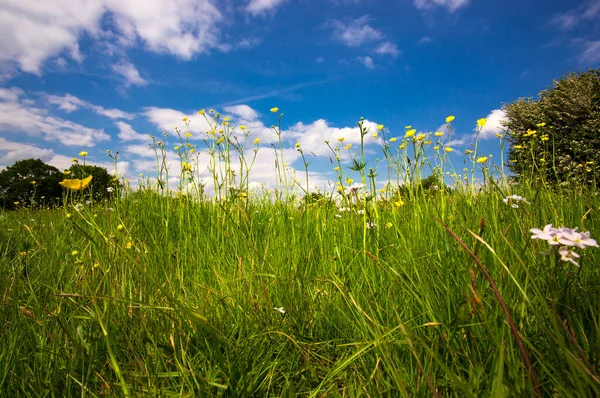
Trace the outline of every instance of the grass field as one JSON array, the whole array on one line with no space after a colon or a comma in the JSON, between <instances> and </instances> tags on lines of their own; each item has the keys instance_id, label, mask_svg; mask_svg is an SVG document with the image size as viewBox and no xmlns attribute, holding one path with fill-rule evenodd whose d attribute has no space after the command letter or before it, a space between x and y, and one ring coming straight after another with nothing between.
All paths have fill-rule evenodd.
<instances>
[{"instance_id":1,"label":"grass field","mask_svg":"<svg viewBox=\"0 0 600 398\"><path fill-rule=\"evenodd\" d=\"M309 202L285 196L275 198L243 191L218 200L187 194L165 195L155 188L122 193L109 202L83 205L86 191L74 191L65 207L56 209L24 209L0 214L0 396L385 396L522 397L526 396L589 397L600 395L600 250L584 235L563 230L552 235L563 243L551 246L552 239L532 239L531 229L548 225L591 231L591 239L600 236L600 199L595 188L552 188L531 180L511 186L502 175L484 184L422 189L414 183L401 193L368 195L360 187L347 196L334 195ZM369 183L361 155L357 154L357 172ZM519 194L525 201L503 198Z\"/></svg>"}]
</instances>

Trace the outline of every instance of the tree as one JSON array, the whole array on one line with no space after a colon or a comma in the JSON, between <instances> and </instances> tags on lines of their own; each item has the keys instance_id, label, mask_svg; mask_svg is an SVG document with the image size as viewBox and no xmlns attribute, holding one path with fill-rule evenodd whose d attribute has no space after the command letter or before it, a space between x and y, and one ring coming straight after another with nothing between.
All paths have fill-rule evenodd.
<instances>
[{"instance_id":1,"label":"tree","mask_svg":"<svg viewBox=\"0 0 600 398\"><path fill-rule=\"evenodd\" d=\"M507 138L510 144L508 158L510 170L515 173L517 178L524 177L534 180L541 179L553 184L571 182L590 184L600 183L600 68L584 72L568 74L553 82L553 86L541 91L537 100L530 98L521 98L514 102L503 106L507 117L506 126L509 131Z\"/></svg>"},{"instance_id":2,"label":"tree","mask_svg":"<svg viewBox=\"0 0 600 398\"><path fill-rule=\"evenodd\" d=\"M71 171L69 178L77 178L81 179L90 175L93 177L90 185L92 194L94 200L100 200L109 198L119 184L108 172L105 168L91 165L81 165L77 163L73 163L69 170ZM109 187L113 187L112 191Z\"/></svg>"},{"instance_id":3,"label":"tree","mask_svg":"<svg viewBox=\"0 0 600 398\"><path fill-rule=\"evenodd\" d=\"M6 209L13 209L17 207L28 205L34 205L43 203L54 204L59 204L62 198L62 189L59 184L63 177L62 173L56 168L46 164L39 159L32 158L18 161L4 170L0 171L0 206Z\"/></svg>"}]
</instances>

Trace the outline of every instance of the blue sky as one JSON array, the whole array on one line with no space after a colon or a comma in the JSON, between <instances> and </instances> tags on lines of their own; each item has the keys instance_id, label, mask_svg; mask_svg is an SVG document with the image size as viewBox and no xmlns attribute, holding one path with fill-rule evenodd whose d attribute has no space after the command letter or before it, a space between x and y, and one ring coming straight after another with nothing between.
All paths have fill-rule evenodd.
<instances>
[{"instance_id":1,"label":"blue sky","mask_svg":"<svg viewBox=\"0 0 600 398\"><path fill-rule=\"evenodd\" d=\"M196 112L204 107L231 116L233 125L248 125L251 139L261 138L261 147L251 180L272 187L275 183L273 151L268 148L277 139L268 128L278 120L268 109L277 106L284 115L282 123L286 162L301 174L302 164L294 145L298 141L311 160L311 181L319 187L336 178L323 140L335 142L342 136L357 149L356 122L363 116L372 128L383 123L387 137L404 137L406 124L422 132L439 131L447 115L455 115L452 160L457 169L462 169L466 150L472 142L476 120L487 116L488 122L481 135L480 152L499 160L498 133L502 104L521 97L535 96L563 73L600 67L600 1L428 0L218 0L80 0L4 0L0 5L0 155L0 168L22 158L37 157L64 170L81 150L89 152L88 161L112 169L106 150L120 150L120 172L133 179L154 169L154 159L148 148L148 134L168 133L171 164L175 175L179 168L172 147L177 144L173 136L175 124L193 133L192 142L198 145L200 178L209 176L202 140L208 128ZM369 136L367 147L371 166L382 155L377 140ZM180 120L190 115L192 124L186 129Z\"/></svg>"}]
</instances>

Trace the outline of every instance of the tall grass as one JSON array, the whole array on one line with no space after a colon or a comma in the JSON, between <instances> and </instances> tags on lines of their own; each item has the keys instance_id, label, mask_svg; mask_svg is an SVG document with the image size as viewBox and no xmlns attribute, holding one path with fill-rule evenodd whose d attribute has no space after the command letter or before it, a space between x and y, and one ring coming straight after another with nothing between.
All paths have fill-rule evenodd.
<instances>
[{"instance_id":1,"label":"tall grass","mask_svg":"<svg viewBox=\"0 0 600 398\"><path fill-rule=\"evenodd\" d=\"M158 184L117 196L114 201L95 205L49 210L23 210L0 214L0 395L5 396L380 396L597 396L600 392L600 249L581 249L580 267L564 261L543 241L531 240L529 229L550 223L600 234L598 191L582 187L555 189L528 179L511 187L504 178L488 179L485 186L472 184L426 188L419 182L427 165L441 174L452 168L443 145L428 157L424 138L405 138L416 150L403 155L387 152L390 176L397 170L407 184L369 193L346 182L337 147L340 192L348 192L338 198L314 195L302 201L289 199L290 176L281 157L278 177L279 197L250 195L247 175L231 173L231 152L244 147L226 130L208 137L216 199L206 198L200 184L180 184L179 195L168 194L164 144L156 142ZM187 137L181 136L181 162L193 164ZM509 192L528 198L516 208L502 202ZM362 151L354 166L366 184L365 159ZM193 181L194 167L182 168L182 180ZM414 156L410 165L402 164L406 155Z\"/></svg>"}]
</instances>

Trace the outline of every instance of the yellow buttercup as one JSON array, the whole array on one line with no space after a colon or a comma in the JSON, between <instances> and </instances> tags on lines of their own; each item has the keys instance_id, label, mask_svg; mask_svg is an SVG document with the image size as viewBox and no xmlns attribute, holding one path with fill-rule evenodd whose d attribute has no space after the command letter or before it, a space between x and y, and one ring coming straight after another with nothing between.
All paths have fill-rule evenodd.
<instances>
[{"instance_id":1,"label":"yellow buttercup","mask_svg":"<svg viewBox=\"0 0 600 398\"><path fill-rule=\"evenodd\" d=\"M92 180L92 176L91 175L83 179L66 179L62 181L59 182L60 185L71 190L82 190L86 188Z\"/></svg>"}]
</instances>

